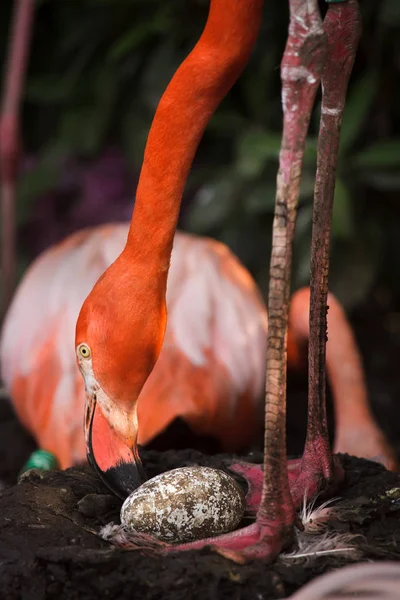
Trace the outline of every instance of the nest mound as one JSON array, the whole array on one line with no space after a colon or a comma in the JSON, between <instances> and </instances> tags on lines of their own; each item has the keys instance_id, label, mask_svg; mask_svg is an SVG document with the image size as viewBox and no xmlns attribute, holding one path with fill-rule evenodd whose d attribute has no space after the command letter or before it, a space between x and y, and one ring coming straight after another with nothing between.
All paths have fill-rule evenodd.
<instances>
[{"instance_id":1,"label":"nest mound","mask_svg":"<svg viewBox=\"0 0 400 600\"><path fill-rule=\"evenodd\" d=\"M24 476L20 484L4 489L0 495L0 597L9 600L63 599L95 600L106 598L151 600L168 599L270 599L286 597L317 575L356 560L400 560L400 475L389 472L379 465L365 460L342 456L347 480L327 526L329 534L360 534L351 541L354 552L326 554L317 552L302 558L282 556L270 566L256 562L241 566L233 564L208 549L162 556L114 548L98 534L103 525L119 519L120 501L112 496L87 466L63 471L46 472L32 471ZM226 462L234 457L226 455L206 456L193 450L164 452L142 451L143 462L150 477L173 468L195 464L226 469ZM262 455L252 454L244 458L252 462L259 462Z\"/></svg>"}]
</instances>

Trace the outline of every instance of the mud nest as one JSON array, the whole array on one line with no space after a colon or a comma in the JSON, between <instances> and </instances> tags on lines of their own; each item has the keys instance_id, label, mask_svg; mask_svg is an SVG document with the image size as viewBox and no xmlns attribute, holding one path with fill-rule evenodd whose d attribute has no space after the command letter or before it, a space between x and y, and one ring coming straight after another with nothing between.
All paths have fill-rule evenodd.
<instances>
[{"instance_id":1,"label":"mud nest","mask_svg":"<svg viewBox=\"0 0 400 600\"><path fill-rule=\"evenodd\" d=\"M359 459L343 457L347 480L339 493L341 499L335 503L337 513L328 523L328 531L333 534L360 534L351 541L356 552L312 556L302 559L280 558L269 566L259 562L240 567L207 550L163 556L155 556L114 548L97 534L102 526L112 521L118 522L120 504L100 482L88 467L71 469L65 472L33 473L21 484L15 486L16 475L36 445L18 423L7 402L0 402L0 483L11 486L0 492L0 600L36 600L47 599L90 600L106 598L153 600L239 599L264 600L287 597L317 575L357 560L400 560L400 476L386 471L378 465ZM374 411L396 450L400 453L398 352L400 347L400 335L389 335L375 303L370 304L362 311L357 312L356 330L366 364L370 397ZM288 448L291 454L301 453L304 444L306 417L307 377L302 381L289 380ZM207 457L194 451L141 452L149 477L176 467L195 463L224 469L226 456ZM253 462L261 462L261 454L240 457ZM186 441L193 445L193 435Z\"/></svg>"},{"instance_id":2,"label":"mud nest","mask_svg":"<svg viewBox=\"0 0 400 600\"><path fill-rule=\"evenodd\" d=\"M400 477L371 462L344 456L342 460L346 471L346 482L335 505L337 510L328 523L328 533L360 534L352 540L353 553L312 555L305 558L281 557L270 566L256 562L242 566L235 565L209 550L160 556L113 547L98 534L102 526L112 521L118 522L120 503L102 484L88 466L53 472L31 471L19 484L4 489L0 495L0 598L8 600L54 599L83 600L107 598L151 600L170 599L265 599L284 598L317 575L356 560L400 560ZM219 455L212 457L187 450L160 453L155 451L142 452L143 462L150 477L175 467L197 464L226 469L226 460L231 460L233 456ZM252 462L261 462L261 455L253 454L245 458Z\"/></svg>"}]
</instances>

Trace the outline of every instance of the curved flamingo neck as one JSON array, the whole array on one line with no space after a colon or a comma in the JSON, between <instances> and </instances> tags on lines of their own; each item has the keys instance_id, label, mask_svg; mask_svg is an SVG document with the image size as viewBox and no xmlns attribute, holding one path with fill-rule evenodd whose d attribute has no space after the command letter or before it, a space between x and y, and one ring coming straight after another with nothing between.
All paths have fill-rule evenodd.
<instances>
[{"instance_id":1,"label":"curved flamingo neck","mask_svg":"<svg viewBox=\"0 0 400 600\"><path fill-rule=\"evenodd\" d=\"M211 0L209 15L205 28L197 44L175 74L160 101L148 137L126 249L143 262L155 267L157 271L167 273L177 224L180 206L186 180L196 151L205 128L218 105L240 75L250 56L261 23L263 0Z\"/></svg>"}]
</instances>

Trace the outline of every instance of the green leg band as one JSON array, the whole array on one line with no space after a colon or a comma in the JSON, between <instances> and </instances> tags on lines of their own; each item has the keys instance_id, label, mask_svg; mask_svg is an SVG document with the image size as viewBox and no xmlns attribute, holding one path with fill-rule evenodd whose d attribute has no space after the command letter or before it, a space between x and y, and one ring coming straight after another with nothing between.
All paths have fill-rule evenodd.
<instances>
[{"instance_id":1,"label":"green leg band","mask_svg":"<svg viewBox=\"0 0 400 600\"><path fill-rule=\"evenodd\" d=\"M51 453L44 450L37 450L32 453L22 469L21 470L20 474L24 473L32 469L53 470L59 468L58 460L55 455Z\"/></svg>"}]
</instances>

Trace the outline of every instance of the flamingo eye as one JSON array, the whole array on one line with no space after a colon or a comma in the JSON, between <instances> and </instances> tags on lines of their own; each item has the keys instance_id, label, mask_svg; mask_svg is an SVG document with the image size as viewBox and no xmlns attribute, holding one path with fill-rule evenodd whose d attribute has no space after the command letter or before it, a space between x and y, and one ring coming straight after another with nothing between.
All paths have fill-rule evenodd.
<instances>
[{"instance_id":1,"label":"flamingo eye","mask_svg":"<svg viewBox=\"0 0 400 600\"><path fill-rule=\"evenodd\" d=\"M86 359L87 359L91 358L91 351L90 347L86 344L85 343L81 343L77 348L77 352L79 357Z\"/></svg>"}]
</instances>

